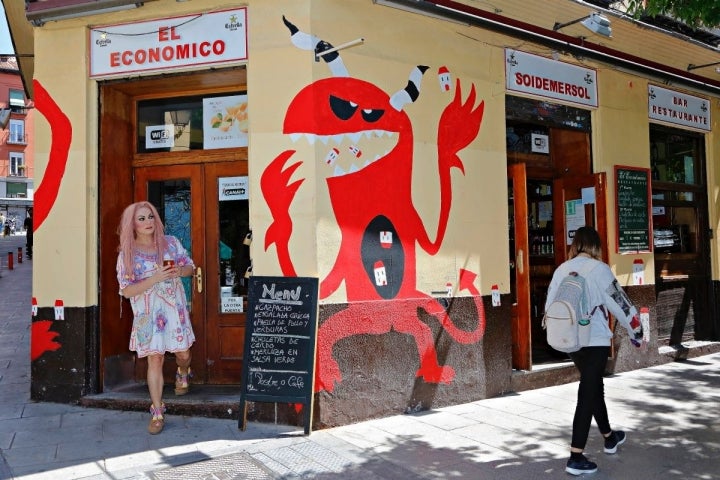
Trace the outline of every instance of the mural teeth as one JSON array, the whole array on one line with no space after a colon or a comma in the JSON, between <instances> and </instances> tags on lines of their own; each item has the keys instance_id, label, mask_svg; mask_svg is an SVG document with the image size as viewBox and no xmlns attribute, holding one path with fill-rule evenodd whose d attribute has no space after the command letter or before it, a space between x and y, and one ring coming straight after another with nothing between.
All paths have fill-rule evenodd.
<instances>
[{"instance_id":1,"label":"mural teeth","mask_svg":"<svg viewBox=\"0 0 720 480\"><path fill-rule=\"evenodd\" d=\"M316 138L317 138L315 134L306 133L305 136L306 139L310 145L314 145Z\"/></svg>"},{"instance_id":2,"label":"mural teeth","mask_svg":"<svg viewBox=\"0 0 720 480\"><path fill-rule=\"evenodd\" d=\"M335 169L334 170L334 176L341 176L345 175L345 171L340 167L336 165Z\"/></svg>"},{"instance_id":3,"label":"mural teeth","mask_svg":"<svg viewBox=\"0 0 720 480\"><path fill-rule=\"evenodd\" d=\"M316 137L319 138L321 142L325 145L327 145L329 141L329 137L327 136L320 136Z\"/></svg>"},{"instance_id":4,"label":"mural teeth","mask_svg":"<svg viewBox=\"0 0 720 480\"><path fill-rule=\"evenodd\" d=\"M292 134L290 134L290 137L293 143L295 143L299 140L298 139L302 137L302 134L296 133Z\"/></svg>"},{"instance_id":5,"label":"mural teeth","mask_svg":"<svg viewBox=\"0 0 720 480\"><path fill-rule=\"evenodd\" d=\"M340 134L338 135L334 135L331 137L335 143L335 144L339 145L342 143L345 136L344 134Z\"/></svg>"},{"instance_id":6,"label":"mural teeth","mask_svg":"<svg viewBox=\"0 0 720 480\"><path fill-rule=\"evenodd\" d=\"M349 133L348 135L354 144L355 143L359 142L362 136L362 132L358 132L354 133Z\"/></svg>"},{"instance_id":7,"label":"mural teeth","mask_svg":"<svg viewBox=\"0 0 720 480\"><path fill-rule=\"evenodd\" d=\"M360 170L360 168L358 167L353 163L350 168L349 167L348 173L354 173Z\"/></svg>"}]
</instances>

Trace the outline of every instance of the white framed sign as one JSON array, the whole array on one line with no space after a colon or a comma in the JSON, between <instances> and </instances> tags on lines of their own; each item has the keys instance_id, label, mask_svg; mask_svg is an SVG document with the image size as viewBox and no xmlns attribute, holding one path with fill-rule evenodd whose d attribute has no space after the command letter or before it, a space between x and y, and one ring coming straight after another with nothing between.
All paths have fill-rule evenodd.
<instances>
[{"instance_id":1,"label":"white framed sign","mask_svg":"<svg viewBox=\"0 0 720 480\"><path fill-rule=\"evenodd\" d=\"M710 103L708 99L679 92L655 85L648 84L648 114L649 118L674 124L706 131L711 131L710 112Z\"/></svg>"},{"instance_id":2,"label":"white framed sign","mask_svg":"<svg viewBox=\"0 0 720 480\"><path fill-rule=\"evenodd\" d=\"M218 201L241 200L245 200L249 199L249 194L248 190L249 178L248 176L240 176L236 177L222 177L218 179L218 188L219 186L218 197Z\"/></svg>"},{"instance_id":3,"label":"white framed sign","mask_svg":"<svg viewBox=\"0 0 720 480\"><path fill-rule=\"evenodd\" d=\"M158 19L149 21L94 27L89 31L89 50L90 54L89 75L92 79L131 73L165 70L182 67L205 65L214 65L247 60L247 6L231 9Z\"/></svg>"},{"instance_id":4,"label":"white framed sign","mask_svg":"<svg viewBox=\"0 0 720 480\"><path fill-rule=\"evenodd\" d=\"M233 296L229 297L225 297L221 298L221 313L244 313L244 307L243 302L244 300L242 296L238 296L234 297Z\"/></svg>"},{"instance_id":5,"label":"white framed sign","mask_svg":"<svg viewBox=\"0 0 720 480\"><path fill-rule=\"evenodd\" d=\"M512 49L505 49L506 85L506 90L535 95L588 107L598 107L597 73L594 69L575 65Z\"/></svg>"},{"instance_id":6,"label":"white framed sign","mask_svg":"<svg viewBox=\"0 0 720 480\"><path fill-rule=\"evenodd\" d=\"M145 148L148 150L170 148L174 147L174 142L175 138L174 133L175 129L174 125L162 124L164 125L158 125L146 126L145 131Z\"/></svg>"}]
</instances>

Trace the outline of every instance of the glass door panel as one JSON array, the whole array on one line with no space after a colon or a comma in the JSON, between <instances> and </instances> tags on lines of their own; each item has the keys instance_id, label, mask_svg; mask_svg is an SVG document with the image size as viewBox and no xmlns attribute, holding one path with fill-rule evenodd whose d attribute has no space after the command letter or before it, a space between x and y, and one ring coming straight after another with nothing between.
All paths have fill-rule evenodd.
<instances>
[{"instance_id":1,"label":"glass door panel","mask_svg":"<svg viewBox=\"0 0 720 480\"><path fill-rule=\"evenodd\" d=\"M176 237L188 252L191 258L193 258L191 231L192 226L191 215L191 205L192 199L189 179L173 179L169 180L147 181L148 200L157 208L165 229L165 234ZM189 304L190 311L192 312L191 277L183 277L182 281Z\"/></svg>"},{"instance_id":2,"label":"glass door panel","mask_svg":"<svg viewBox=\"0 0 720 480\"><path fill-rule=\"evenodd\" d=\"M199 280L204 273L205 259L205 238L203 226L204 197L202 179L204 168L200 165L173 165L135 168L134 201L149 200L157 209L163 222L166 234L176 236L190 254L199 276L182 278L190 308L190 318L197 341L192 346L194 383L205 383L207 378L206 361L206 308L203 289ZM165 383L174 383L175 361L166 361L164 367ZM140 378L144 378L145 361L137 362L136 375Z\"/></svg>"}]
</instances>

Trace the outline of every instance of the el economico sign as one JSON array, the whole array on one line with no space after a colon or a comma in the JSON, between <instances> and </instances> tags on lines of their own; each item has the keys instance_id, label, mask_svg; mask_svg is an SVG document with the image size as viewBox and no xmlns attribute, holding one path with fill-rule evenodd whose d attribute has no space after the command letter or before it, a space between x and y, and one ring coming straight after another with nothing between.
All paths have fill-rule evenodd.
<instances>
[{"instance_id":1,"label":"el economico sign","mask_svg":"<svg viewBox=\"0 0 720 480\"><path fill-rule=\"evenodd\" d=\"M142 72L163 70L189 66L214 65L247 60L247 9L243 7L227 10L160 19L150 21L95 27L90 30L90 78L96 78Z\"/></svg>"}]
</instances>

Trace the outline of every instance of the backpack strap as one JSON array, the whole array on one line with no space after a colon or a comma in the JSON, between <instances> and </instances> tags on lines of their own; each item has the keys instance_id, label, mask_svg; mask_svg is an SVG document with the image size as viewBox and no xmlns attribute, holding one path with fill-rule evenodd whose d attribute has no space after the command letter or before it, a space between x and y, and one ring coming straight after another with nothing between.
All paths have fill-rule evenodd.
<instances>
[{"instance_id":1,"label":"backpack strap","mask_svg":"<svg viewBox=\"0 0 720 480\"><path fill-rule=\"evenodd\" d=\"M583 278L587 289L587 277L601 262L592 258L585 262L585 263L576 273ZM595 306L591 309L585 305L581 306L584 312L588 312L588 316L591 317L599 306ZM583 294L583 301L586 302L587 295Z\"/></svg>"}]
</instances>

